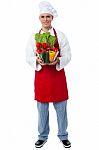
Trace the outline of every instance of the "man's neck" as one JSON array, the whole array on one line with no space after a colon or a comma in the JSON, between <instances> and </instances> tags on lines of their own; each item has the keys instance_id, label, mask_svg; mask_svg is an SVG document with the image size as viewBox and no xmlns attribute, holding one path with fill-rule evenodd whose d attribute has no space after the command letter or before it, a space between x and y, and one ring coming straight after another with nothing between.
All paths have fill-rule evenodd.
<instances>
[{"instance_id":1,"label":"man's neck","mask_svg":"<svg viewBox=\"0 0 99 150\"><path fill-rule=\"evenodd\" d=\"M51 26L47 28L42 27L42 31L47 32L53 27Z\"/></svg>"}]
</instances>

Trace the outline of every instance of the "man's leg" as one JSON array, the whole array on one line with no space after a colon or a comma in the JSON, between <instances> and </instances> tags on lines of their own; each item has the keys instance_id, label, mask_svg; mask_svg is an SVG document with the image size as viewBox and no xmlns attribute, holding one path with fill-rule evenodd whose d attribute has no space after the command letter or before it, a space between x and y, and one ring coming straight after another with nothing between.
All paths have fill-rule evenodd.
<instances>
[{"instance_id":1,"label":"man's leg","mask_svg":"<svg viewBox=\"0 0 99 150\"><path fill-rule=\"evenodd\" d=\"M67 115L67 101L63 101L61 102L54 102L53 104L56 111L57 116L58 128L58 136L61 141L63 140L67 140L68 138L68 132L66 131L67 129L68 124Z\"/></svg>"},{"instance_id":2,"label":"man's leg","mask_svg":"<svg viewBox=\"0 0 99 150\"><path fill-rule=\"evenodd\" d=\"M43 140L43 141L47 139L48 138L49 130L49 103L45 103L37 102L38 114L38 127L39 137L38 135L39 139L39 140Z\"/></svg>"}]
</instances>

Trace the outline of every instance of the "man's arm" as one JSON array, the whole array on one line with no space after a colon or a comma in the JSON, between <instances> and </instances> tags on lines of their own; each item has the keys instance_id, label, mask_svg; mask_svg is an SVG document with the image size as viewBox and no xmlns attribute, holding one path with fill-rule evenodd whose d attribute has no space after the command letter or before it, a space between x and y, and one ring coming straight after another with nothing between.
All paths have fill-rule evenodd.
<instances>
[{"instance_id":1,"label":"man's arm","mask_svg":"<svg viewBox=\"0 0 99 150\"><path fill-rule=\"evenodd\" d=\"M58 71L62 69L68 64L71 59L71 52L70 48L69 43L66 37L62 32L59 36L59 40L60 46L59 44L60 48L60 53L61 57L59 57L59 63L56 64L56 68Z\"/></svg>"},{"instance_id":2,"label":"man's arm","mask_svg":"<svg viewBox=\"0 0 99 150\"><path fill-rule=\"evenodd\" d=\"M34 39L33 35L34 34L32 34L29 39L26 47L26 62L33 67L33 69L37 70L38 71L42 68L40 64L40 61L37 59L35 49L35 44L34 46L35 43L33 37Z\"/></svg>"}]
</instances>

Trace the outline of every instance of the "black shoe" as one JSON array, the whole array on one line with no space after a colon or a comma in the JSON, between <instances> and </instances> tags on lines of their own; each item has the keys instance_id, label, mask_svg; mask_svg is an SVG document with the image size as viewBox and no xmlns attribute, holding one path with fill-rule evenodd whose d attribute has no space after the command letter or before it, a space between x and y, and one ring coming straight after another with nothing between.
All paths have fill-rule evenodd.
<instances>
[{"instance_id":1,"label":"black shoe","mask_svg":"<svg viewBox=\"0 0 99 150\"><path fill-rule=\"evenodd\" d=\"M35 144L36 149L37 148L41 148L47 141L48 140L38 140Z\"/></svg>"},{"instance_id":2,"label":"black shoe","mask_svg":"<svg viewBox=\"0 0 99 150\"><path fill-rule=\"evenodd\" d=\"M64 147L66 148L70 148L71 146L71 144L69 140L63 140L61 141Z\"/></svg>"}]
</instances>

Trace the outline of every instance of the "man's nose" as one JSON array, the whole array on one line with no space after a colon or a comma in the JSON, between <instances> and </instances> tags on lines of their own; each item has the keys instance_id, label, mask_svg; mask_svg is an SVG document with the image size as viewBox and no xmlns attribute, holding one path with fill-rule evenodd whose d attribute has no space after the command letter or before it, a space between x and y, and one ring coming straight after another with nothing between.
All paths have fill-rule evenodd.
<instances>
[{"instance_id":1,"label":"man's nose","mask_svg":"<svg viewBox=\"0 0 99 150\"><path fill-rule=\"evenodd\" d=\"M47 19L47 17L44 17L45 22Z\"/></svg>"}]
</instances>

